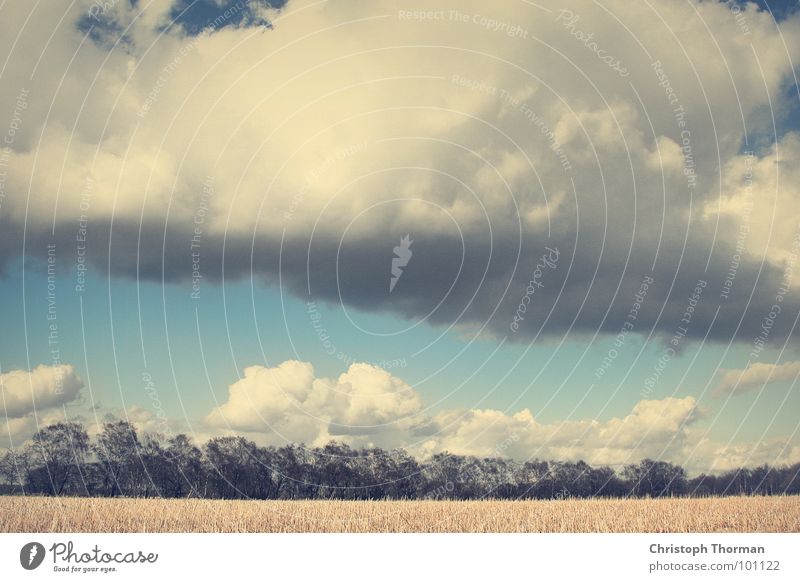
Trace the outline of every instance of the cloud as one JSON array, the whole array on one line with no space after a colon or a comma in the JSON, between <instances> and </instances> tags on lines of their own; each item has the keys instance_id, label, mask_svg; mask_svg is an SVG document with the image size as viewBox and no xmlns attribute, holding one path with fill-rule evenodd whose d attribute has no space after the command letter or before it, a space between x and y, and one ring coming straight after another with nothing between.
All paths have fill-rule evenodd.
<instances>
[{"instance_id":1,"label":"cloud","mask_svg":"<svg viewBox=\"0 0 800 582\"><path fill-rule=\"evenodd\" d=\"M791 439L783 437L778 437L752 442L720 443L707 438L700 439L696 446L691 452L690 462L686 464L688 469L696 473L703 472L712 473L736 469L742 467L752 467L767 464L773 466L800 464L800 445Z\"/></svg>"},{"instance_id":2,"label":"cloud","mask_svg":"<svg viewBox=\"0 0 800 582\"><path fill-rule=\"evenodd\" d=\"M359 435L385 442L391 434L408 429L409 423L422 409L421 397L409 385L382 369L366 364L352 364L346 373L340 375L338 379L316 378L311 364L297 361L286 361L276 367L251 366L245 369L244 377L230 386L227 401L213 410L205 419L209 426L237 431L258 432L271 435L273 441L319 443L338 437Z\"/></svg>"},{"instance_id":3,"label":"cloud","mask_svg":"<svg viewBox=\"0 0 800 582\"><path fill-rule=\"evenodd\" d=\"M521 460L534 458L564 460L582 460L597 464L620 465L647 457L676 459L687 442L687 432L699 417L694 397L688 397L681 399L643 400L637 403L627 416L602 422L597 420L565 420L544 424L538 423L527 409L511 416L496 410L447 411L437 415L434 420L439 432L422 446L429 452L449 451L454 453L484 456L506 456Z\"/></svg>"},{"instance_id":4,"label":"cloud","mask_svg":"<svg viewBox=\"0 0 800 582\"><path fill-rule=\"evenodd\" d=\"M0 449L20 448L33 437L34 434L41 428L60 422L74 421L76 419L64 414L64 410L51 409L36 415L31 414L17 418L4 418L0 417Z\"/></svg>"},{"instance_id":5,"label":"cloud","mask_svg":"<svg viewBox=\"0 0 800 582\"><path fill-rule=\"evenodd\" d=\"M336 379L316 378L312 364L291 360L272 368L253 366L246 369L244 377L230 386L227 400L205 417L205 426L224 434L244 434L260 443L278 445L293 442L321 445L335 439L356 446L404 447L421 458L445 451L465 455L510 457L517 460L542 459L570 460L619 466L648 456L680 463L691 458L692 444L703 441L705 448L722 444L709 442L696 426L701 417L694 397L639 401L627 416L606 419L559 420L541 424L527 408L514 413L489 409L454 409L428 414L419 394L407 384L386 371L367 364L354 364Z\"/></svg>"},{"instance_id":6,"label":"cloud","mask_svg":"<svg viewBox=\"0 0 800 582\"><path fill-rule=\"evenodd\" d=\"M154 406L152 401L150 407L133 404L124 408L96 405L84 414L76 415L73 420L82 421L86 419L84 425L90 437L95 438L103 429L103 424L110 421L123 420L131 423L141 435L146 433L163 435L168 438L180 433L188 433L196 439L201 441L209 437L208 433L203 432L199 433L178 418L167 416L159 402Z\"/></svg>"},{"instance_id":7,"label":"cloud","mask_svg":"<svg viewBox=\"0 0 800 582\"><path fill-rule=\"evenodd\" d=\"M685 465L693 471L722 470L742 464L779 463L794 459L800 448L789 439L774 439L763 444L746 442L724 443L713 441L699 425L703 418L693 397L638 401L627 415L605 419L567 419L541 423L528 408L514 413L490 409L452 409L430 414L415 389L388 372L367 364L355 364L337 379L317 378L310 363L288 361L272 368L253 366L246 368L244 377L230 386L227 400L208 414L204 422L211 430L227 434L244 434L262 444L281 445L291 441L319 445L335 440L357 446L403 447L423 459L440 452L487 457L505 457L523 461L533 459L584 461L617 467L649 457Z\"/></svg>"},{"instance_id":8,"label":"cloud","mask_svg":"<svg viewBox=\"0 0 800 582\"><path fill-rule=\"evenodd\" d=\"M282 445L292 441L319 446L336 439L354 446L403 447L422 459L442 451L466 455L506 457L521 461L533 459L584 461L617 467L648 457L679 463L692 472L721 471L741 466L800 462L800 445L790 438L778 437L757 442L722 442L712 439L700 425L703 418L693 397L638 401L626 416L600 419L565 419L541 423L528 408L513 413L494 409L449 409L430 414L418 392L403 380L378 367L361 363L354 364L337 378L317 378L310 363L291 360L272 368L253 366L246 368L243 377L229 387L228 399L212 410L201 425L187 427L182 421L158 416L158 412L135 404L126 409L102 409L64 414L53 400L46 410L37 406L37 417L29 412L0 421L0 447L22 446L40 427L61 421L83 421L92 436L102 427L90 420L100 414L100 422L111 417L130 420L141 433L175 434L189 430L198 443L221 434L242 434L262 444ZM10 372L2 376L5 396L10 396L9 385L20 386L18 374L30 376L35 385L55 386L55 371L41 365L32 372ZM72 387L81 385L70 366L63 366ZM77 396L78 388L63 403L70 402Z\"/></svg>"},{"instance_id":9,"label":"cloud","mask_svg":"<svg viewBox=\"0 0 800 582\"><path fill-rule=\"evenodd\" d=\"M31 415L19 418L5 418L0 420L0 448L5 448L18 447L32 436L38 429L36 418Z\"/></svg>"},{"instance_id":10,"label":"cloud","mask_svg":"<svg viewBox=\"0 0 800 582\"><path fill-rule=\"evenodd\" d=\"M759 155L746 151L731 158L722 174L724 183L721 194L718 198L705 202L705 216L707 220L720 219L726 229L735 234L736 246L741 254L767 258L786 269L787 263L795 261L800 243L797 216L800 211L800 168L794 161L800 159L800 133L790 132Z\"/></svg>"},{"instance_id":11,"label":"cloud","mask_svg":"<svg viewBox=\"0 0 800 582\"><path fill-rule=\"evenodd\" d=\"M4 407L0 408L0 448L17 447L32 437L40 427L70 419L59 407L72 404L78 400L84 384L71 365L39 365L31 371L15 370L0 374L0 393Z\"/></svg>"},{"instance_id":12,"label":"cloud","mask_svg":"<svg viewBox=\"0 0 800 582\"><path fill-rule=\"evenodd\" d=\"M199 227L203 282L245 276L272 285L280 278L288 291L369 311L480 330L514 341L528 341L538 333L618 332L643 275L652 272L656 286L639 315L636 331L672 334L699 279L709 282L686 333L697 338L751 340L781 286L792 239L799 137L791 130L772 135L772 112L781 122L797 107L797 95L787 89L800 47L800 17L792 14L777 27L769 14L747 7L747 37L725 3L695 2L636 5L618 0L603 5L577 0L564 7L580 18L572 26L533 5L488 6L485 2L441 2L441 17L426 19L391 2L288 4L279 14L262 5L257 13L199 35L184 33L205 16L194 15L191 26L164 28L182 2L115 3L113 21L100 42L83 42L80 26L93 3L86 0L29 17L29 5L3 6L0 44L10 56L0 91L0 110L16 121L0 217L0 265L22 255L43 256L52 238L65 250L73 247L82 216L88 220L88 258L92 269L188 285L193 277L190 242ZM563 260L546 276L516 333L508 328L545 246L559 249ZM754 144L753 187L759 210L744 216L739 201L744 142ZM390 296L388 282L393 248L406 233L414 239L414 257ZM609 67L573 33L590 33L605 53L623 58L628 77ZM772 328L772 341L788 336L791 317L782 315ZM747 219L751 234L739 254L736 224ZM736 270L728 298L720 296L735 257ZM795 293L786 296L784 314L800 309ZM274 29L245 26L263 16L273 21Z\"/></svg>"},{"instance_id":13,"label":"cloud","mask_svg":"<svg viewBox=\"0 0 800 582\"><path fill-rule=\"evenodd\" d=\"M191 435L195 441L201 443L216 435L215 432L198 430L176 418L166 416L161 409L148 408L135 404L125 408L109 407L95 404L90 407L74 406L66 410L55 408L42 411L37 409L37 415L29 414L16 418L0 418L0 448L19 448L26 444L41 428L61 422L78 422L85 428L90 438L95 439L101 432L106 421L126 420L134 426L140 435L157 433L168 437L181 433Z\"/></svg>"},{"instance_id":14,"label":"cloud","mask_svg":"<svg viewBox=\"0 0 800 582\"><path fill-rule=\"evenodd\" d=\"M69 403L75 400L84 384L71 365L61 365L55 366L39 365L31 371L15 370L0 375L0 389L2 393L4 408L4 416L8 419L19 419L29 414Z\"/></svg>"},{"instance_id":15,"label":"cloud","mask_svg":"<svg viewBox=\"0 0 800 582\"><path fill-rule=\"evenodd\" d=\"M769 384L795 380L800 372L800 361L792 361L781 364L772 364L756 362L751 364L744 370L736 369L720 369L720 380L714 391L714 395L718 396L727 395L739 395L764 387Z\"/></svg>"}]
</instances>

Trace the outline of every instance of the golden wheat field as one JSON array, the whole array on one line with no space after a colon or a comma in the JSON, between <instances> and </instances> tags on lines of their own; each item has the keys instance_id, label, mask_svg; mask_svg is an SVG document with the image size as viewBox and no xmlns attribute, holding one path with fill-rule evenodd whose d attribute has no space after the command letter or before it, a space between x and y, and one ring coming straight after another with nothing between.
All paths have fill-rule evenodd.
<instances>
[{"instance_id":1,"label":"golden wheat field","mask_svg":"<svg viewBox=\"0 0 800 582\"><path fill-rule=\"evenodd\" d=\"M612 499L520 501L266 501L127 499L19 497L0 497L0 532L425 532L800 532L800 497L780 497L625 500Z\"/></svg>"}]
</instances>

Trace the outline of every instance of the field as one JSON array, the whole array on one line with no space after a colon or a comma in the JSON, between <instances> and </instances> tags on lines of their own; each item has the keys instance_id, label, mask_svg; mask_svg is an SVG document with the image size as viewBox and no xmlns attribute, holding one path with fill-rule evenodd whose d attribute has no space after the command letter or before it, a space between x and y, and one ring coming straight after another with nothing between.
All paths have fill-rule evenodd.
<instances>
[{"instance_id":1,"label":"field","mask_svg":"<svg viewBox=\"0 0 800 582\"><path fill-rule=\"evenodd\" d=\"M20 497L0 497L0 532L396 532L800 532L800 497L740 497L689 499L673 499L513 501L276 501L190 500Z\"/></svg>"}]
</instances>

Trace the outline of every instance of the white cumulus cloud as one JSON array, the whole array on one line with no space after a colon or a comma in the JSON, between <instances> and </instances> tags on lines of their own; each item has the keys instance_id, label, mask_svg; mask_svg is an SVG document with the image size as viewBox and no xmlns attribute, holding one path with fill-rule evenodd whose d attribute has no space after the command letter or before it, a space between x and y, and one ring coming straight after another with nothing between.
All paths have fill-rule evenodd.
<instances>
[{"instance_id":1,"label":"white cumulus cloud","mask_svg":"<svg viewBox=\"0 0 800 582\"><path fill-rule=\"evenodd\" d=\"M775 364L756 362L751 364L745 369L724 369L720 371L720 380L714 391L715 396L730 394L737 395L753 391L772 383L776 383L795 380L800 372L800 361L791 361L780 364Z\"/></svg>"},{"instance_id":2,"label":"white cumulus cloud","mask_svg":"<svg viewBox=\"0 0 800 582\"><path fill-rule=\"evenodd\" d=\"M228 400L209 414L205 420L210 426L238 431L259 432L274 435L278 441L283 440L316 443L327 441L333 435L369 435L378 439L398 430L399 426L407 427L407 423L423 409L420 395L403 381L384 370L368 364L354 364L336 379L317 378L310 362L286 361L276 367L251 366L245 369L243 377L229 387Z\"/></svg>"},{"instance_id":3,"label":"white cumulus cloud","mask_svg":"<svg viewBox=\"0 0 800 582\"><path fill-rule=\"evenodd\" d=\"M8 418L18 418L23 417L32 412L43 410L71 402L76 398L84 384L71 365L60 365L56 366L40 365L31 371L21 370L14 370L0 375L0 389L2 393L4 415Z\"/></svg>"},{"instance_id":4,"label":"white cumulus cloud","mask_svg":"<svg viewBox=\"0 0 800 582\"><path fill-rule=\"evenodd\" d=\"M422 398L413 387L386 371L368 364L354 364L336 379L316 378L312 364L291 360L271 368L252 366L247 368L243 377L229 387L228 399L206 416L205 425L213 432L231 434L242 433L258 442L277 445L293 442L321 445L336 439L355 446L403 447L423 458L441 452L469 455L506 457L515 459L584 460L590 463L619 466L648 457L686 464L697 470L705 470L713 463L718 468L733 466L749 451L756 451L751 460L785 460L793 449L781 452L777 447L744 442L725 443L713 441L699 425L702 419L696 399L690 396L638 401L625 416L604 419L567 419L541 423L528 408L513 413L492 409L450 409L431 414L426 411Z\"/></svg>"}]
</instances>

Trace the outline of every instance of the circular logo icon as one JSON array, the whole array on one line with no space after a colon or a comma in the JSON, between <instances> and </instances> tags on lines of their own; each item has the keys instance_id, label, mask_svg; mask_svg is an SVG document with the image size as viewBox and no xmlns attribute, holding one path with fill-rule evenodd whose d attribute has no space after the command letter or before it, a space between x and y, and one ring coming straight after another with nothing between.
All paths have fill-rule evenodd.
<instances>
[{"instance_id":1,"label":"circular logo icon","mask_svg":"<svg viewBox=\"0 0 800 582\"><path fill-rule=\"evenodd\" d=\"M43 545L37 542L30 542L23 546L20 552L20 562L23 568L27 570L33 570L40 566L45 557L45 549Z\"/></svg>"}]
</instances>

